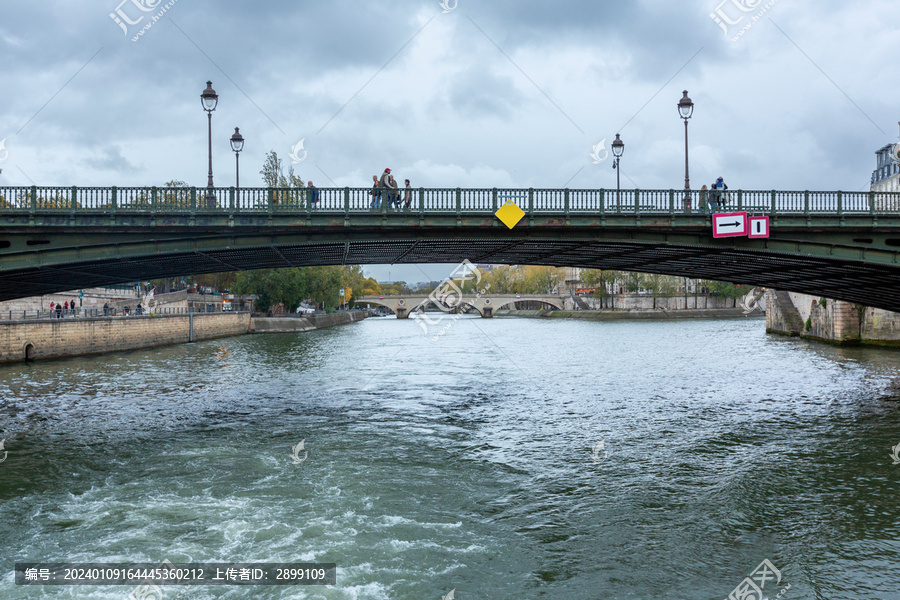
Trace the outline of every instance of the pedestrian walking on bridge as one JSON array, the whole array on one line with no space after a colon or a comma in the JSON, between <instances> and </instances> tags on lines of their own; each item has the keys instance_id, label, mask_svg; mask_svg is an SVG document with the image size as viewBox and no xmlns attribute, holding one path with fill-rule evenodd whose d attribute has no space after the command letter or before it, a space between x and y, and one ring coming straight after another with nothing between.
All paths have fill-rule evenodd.
<instances>
[{"instance_id":1,"label":"pedestrian walking on bridge","mask_svg":"<svg viewBox=\"0 0 900 600\"><path fill-rule=\"evenodd\" d=\"M370 208L375 209L379 209L380 207L381 198L380 183L377 175L373 175L373 180L374 184L371 192L372 197L372 201L370 204Z\"/></svg>"}]
</instances>

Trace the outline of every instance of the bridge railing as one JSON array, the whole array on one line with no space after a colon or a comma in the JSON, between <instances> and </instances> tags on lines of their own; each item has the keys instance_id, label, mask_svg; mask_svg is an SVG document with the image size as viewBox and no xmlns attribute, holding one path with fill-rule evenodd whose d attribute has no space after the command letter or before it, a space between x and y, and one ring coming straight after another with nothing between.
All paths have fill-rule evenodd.
<instances>
[{"instance_id":1,"label":"bridge railing","mask_svg":"<svg viewBox=\"0 0 900 600\"><path fill-rule=\"evenodd\" d=\"M373 208L373 191L371 187L355 188L282 188L118 187L0 186L0 212L49 212L70 213L85 210L107 213L194 213L198 212L257 213L299 213L322 212L349 213L391 212L386 191L380 191L380 208ZM395 198L400 200L402 210L417 213L492 213L507 202L513 202L528 214L673 214L687 211L708 210L709 192L704 190L646 190L494 188L400 188ZM717 208L718 212L743 211L765 214L829 214L900 213L900 192L729 190L724 195L725 203Z\"/></svg>"}]
</instances>

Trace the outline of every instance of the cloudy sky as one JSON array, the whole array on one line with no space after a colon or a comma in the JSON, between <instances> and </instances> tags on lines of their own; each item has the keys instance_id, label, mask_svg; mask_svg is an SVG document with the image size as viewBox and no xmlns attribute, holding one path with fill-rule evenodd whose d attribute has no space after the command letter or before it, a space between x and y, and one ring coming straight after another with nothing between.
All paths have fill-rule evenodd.
<instances>
[{"instance_id":1,"label":"cloudy sky","mask_svg":"<svg viewBox=\"0 0 900 600\"><path fill-rule=\"evenodd\" d=\"M405 0L361 2L161 0L5 1L0 7L0 141L0 185L158 185L174 178L205 186L207 170L207 121L198 98L209 78L220 97L213 119L215 184L234 185L234 156L227 141L237 125L247 140L241 159L243 186L262 185L259 170L267 152L274 149L290 167L292 147L304 140L295 172L320 186L364 186L387 166L417 187L493 186L615 188L615 174L606 151L617 132L624 139L623 187L683 188L684 129L675 107L685 89L696 104L689 131L693 188L722 175L732 189L867 189L876 149L898 140L900 29L900 4L894 0L694 0L544 1ZM443 277L437 270L406 266L368 268L376 277L418 281Z\"/></svg>"}]
</instances>

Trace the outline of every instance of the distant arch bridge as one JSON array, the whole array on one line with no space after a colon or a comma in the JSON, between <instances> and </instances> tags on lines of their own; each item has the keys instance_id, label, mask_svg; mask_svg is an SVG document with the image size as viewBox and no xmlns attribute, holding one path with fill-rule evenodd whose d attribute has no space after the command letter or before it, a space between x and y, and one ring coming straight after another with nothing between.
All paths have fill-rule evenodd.
<instances>
[{"instance_id":1,"label":"distant arch bridge","mask_svg":"<svg viewBox=\"0 0 900 600\"><path fill-rule=\"evenodd\" d=\"M567 266L644 272L718 280L799 292L900 311L900 193L821 191L730 191L726 211L768 216L771 235L766 240L741 237L712 238L706 191L691 191L687 203L682 190L480 189L412 189L408 208L394 212L383 203L374 209L371 188L275 189L271 188L0 187L0 300L68 290L182 275L265 268L347 264L480 263ZM522 219L510 230L493 213L510 200L522 208Z\"/></svg>"},{"instance_id":2,"label":"distant arch bridge","mask_svg":"<svg viewBox=\"0 0 900 600\"><path fill-rule=\"evenodd\" d=\"M527 301L538 302L558 310L564 310L565 297L556 295L526 294L466 294L458 297L451 298L449 302L444 302L432 295L390 295L364 296L354 300L355 304L366 304L386 307L397 315L399 319L408 318L411 313L418 311L423 311L430 305L437 307L451 305L455 308L460 307L469 307L475 310L484 318L490 318L498 311L514 303Z\"/></svg>"}]
</instances>

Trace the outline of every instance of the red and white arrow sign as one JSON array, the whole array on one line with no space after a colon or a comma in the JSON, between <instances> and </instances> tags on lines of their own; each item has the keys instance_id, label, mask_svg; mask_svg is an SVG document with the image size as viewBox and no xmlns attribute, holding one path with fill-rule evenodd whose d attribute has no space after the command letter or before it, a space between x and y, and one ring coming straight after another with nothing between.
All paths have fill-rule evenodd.
<instances>
[{"instance_id":1,"label":"red and white arrow sign","mask_svg":"<svg viewBox=\"0 0 900 600\"><path fill-rule=\"evenodd\" d=\"M734 213L722 213L712 215L713 231L713 238L725 237L744 236L748 236L747 216L747 212L736 212Z\"/></svg>"},{"instance_id":2,"label":"red and white arrow sign","mask_svg":"<svg viewBox=\"0 0 900 600\"><path fill-rule=\"evenodd\" d=\"M749 226L748 238L769 238L769 216L753 216L748 218Z\"/></svg>"}]
</instances>

